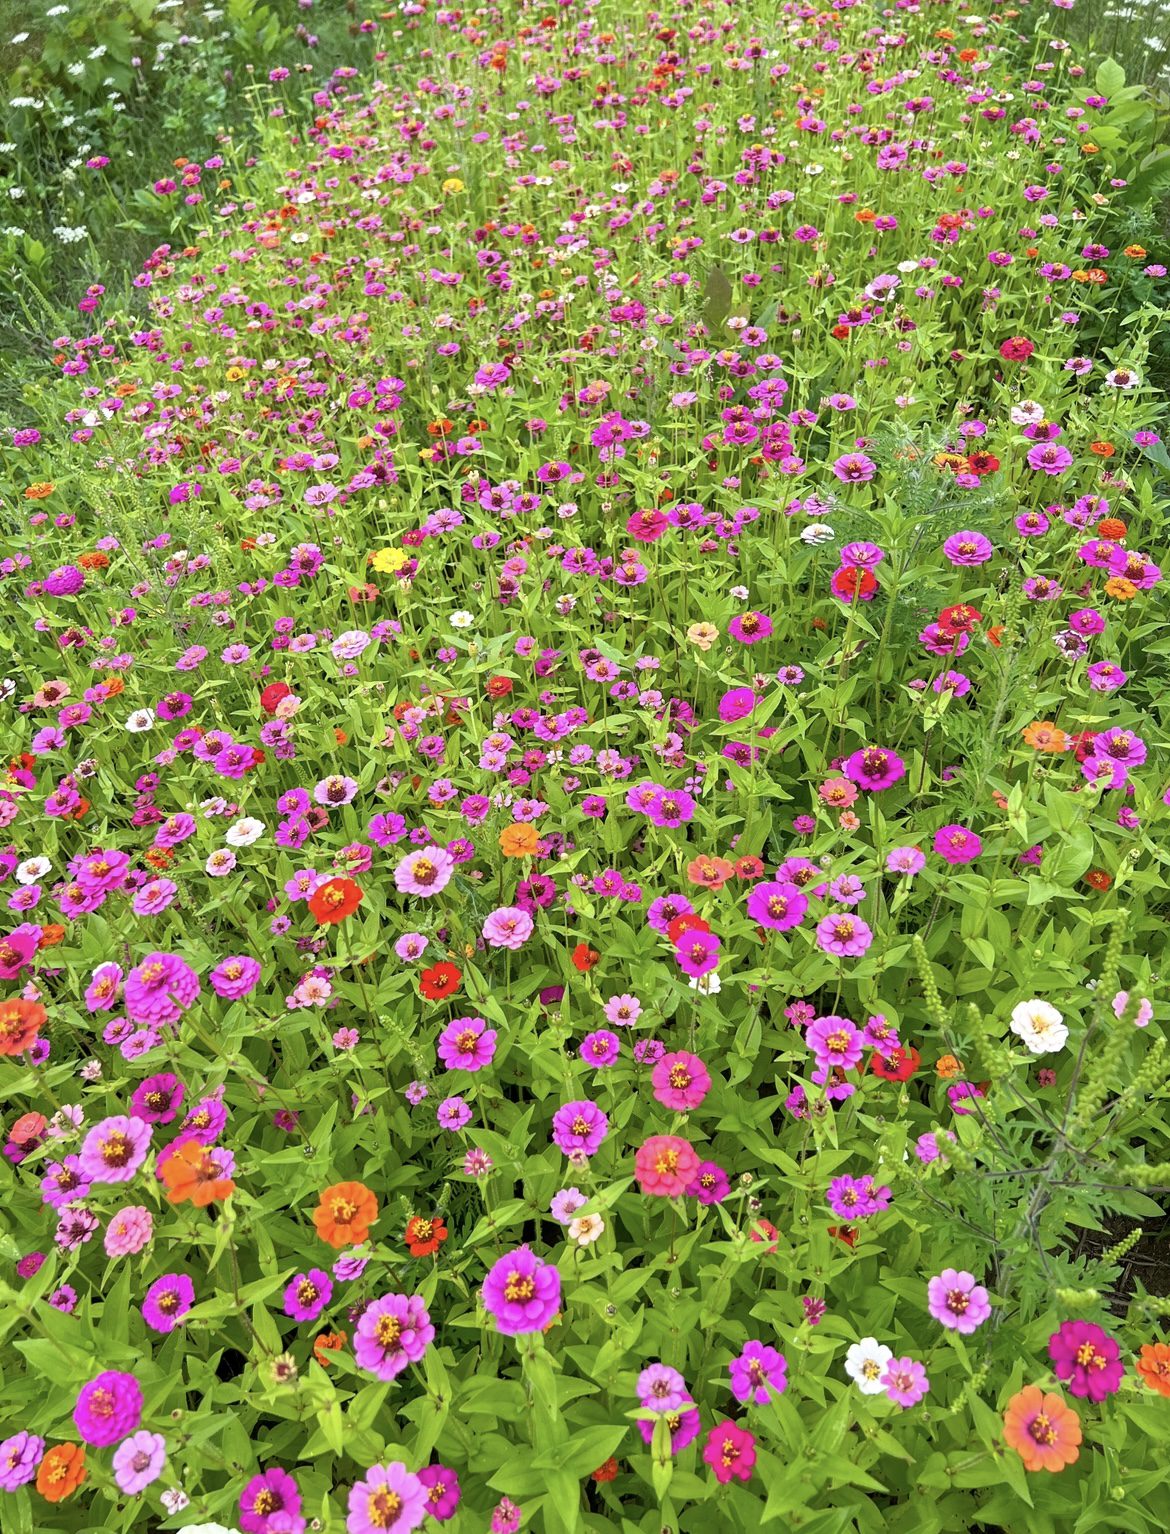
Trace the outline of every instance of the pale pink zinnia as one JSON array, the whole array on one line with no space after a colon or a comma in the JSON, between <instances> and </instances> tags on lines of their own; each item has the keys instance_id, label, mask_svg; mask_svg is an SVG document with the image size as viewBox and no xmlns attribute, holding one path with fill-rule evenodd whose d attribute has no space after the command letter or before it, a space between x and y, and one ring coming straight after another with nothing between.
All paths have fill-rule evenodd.
<instances>
[{"instance_id":1,"label":"pale pink zinnia","mask_svg":"<svg viewBox=\"0 0 1170 1534\"><path fill-rule=\"evenodd\" d=\"M482 936L489 947L518 950L534 931L533 918L525 911L517 907L504 907L494 911L485 919Z\"/></svg>"},{"instance_id":2,"label":"pale pink zinnia","mask_svg":"<svg viewBox=\"0 0 1170 1534\"><path fill-rule=\"evenodd\" d=\"M403 858L395 868L393 875L397 889L404 894L428 897L439 893L449 882L454 872L455 860L443 849L432 846L413 851Z\"/></svg>"}]
</instances>

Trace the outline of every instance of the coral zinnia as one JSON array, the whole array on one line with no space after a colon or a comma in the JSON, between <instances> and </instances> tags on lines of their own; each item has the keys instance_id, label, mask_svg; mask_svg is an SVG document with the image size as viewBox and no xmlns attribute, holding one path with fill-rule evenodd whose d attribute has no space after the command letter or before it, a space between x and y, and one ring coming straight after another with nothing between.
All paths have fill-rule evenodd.
<instances>
[{"instance_id":1,"label":"coral zinnia","mask_svg":"<svg viewBox=\"0 0 1170 1534\"><path fill-rule=\"evenodd\" d=\"M1161 1342L1145 1344L1140 1348L1140 1357L1136 1364L1136 1370L1147 1386L1165 1396L1170 1396L1170 1345Z\"/></svg>"},{"instance_id":2,"label":"coral zinnia","mask_svg":"<svg viewBox=\"0 0 1170 1534\"><path fill-rule=\"evenodd\" d=\"M320 1196L320 1204L313 1214L314 1223L321 1238L336 1248L359 1244L367 1238L370 1226L378 1217L378 1202L373 1192L360 1182L342 1182L326 1188Z\"/></svg>"},{"instance_id":3,"label":"coral zinnia","mask_svg":"<svg viewBox=\"0 0 1170 1534\"><path fill-rule=\"evenodd\" d=\"M37 1041L37 1033L47 1020L47 1012L41 1004L20 998L13 998L0 1003L0 1055L9 1056L18 1055L30 1049Z\"/></svg>"},{"instance_id":4,"label":"coral zinnia","mask_svg":"<svg viewBox=\"0 0 1170 1534\"><path fill-rule=\"evenodd\" d=\"M1082 1436L1080 1418L1057 1393L1044 1393L1037 1385L1024 1388L1010 1399L1004 1415L1004 1439L1021 1457L1027 1470L1059 1471L1077 1460Z\"/></svg>"},{"instance_id":5,"label":"coral zinnia","mask_svg":"<svg viewBox=\"0 0 1170 1534\"><path fill-rule=\"evenodd\" d=\"M683 1194L697 1172L700 1164L698 1156L690 1144L679 1136L661 1135L649 1137L635 1154L635 1176L643 1193L665 1197L677 1197Z\"/></svg>"}]
</instances>

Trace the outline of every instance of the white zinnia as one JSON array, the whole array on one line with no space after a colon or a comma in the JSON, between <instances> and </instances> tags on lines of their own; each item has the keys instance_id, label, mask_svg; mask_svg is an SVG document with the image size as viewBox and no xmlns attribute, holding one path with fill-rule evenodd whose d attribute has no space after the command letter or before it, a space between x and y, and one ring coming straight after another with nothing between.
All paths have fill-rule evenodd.
<instances>
[{"instance_id":1,"label":"white zinnia","mask_svg":"<svg viewBox=\"0 0 1170 1534\"><path fill-rule=\"evenodd\" d=\"M243 817L235 822L225 833L225 840L232 846L241 847L250 845L259 839L265 829L264 823L253 817Z\"/></svg>"},{"instance_id":2,"label":"white zinnia","mask_svg":"<svg viewBox=\"0 0 1170 1534\"><path fill-rule=\"evenodd\" d=\"M22 885L29 886L36 883L50 872L53 863L45 856L35 856L25 860L16 867L15 873L16 880Z\"/></svg>"},{"instance_id":3,"label":"white zinnia","mask_svg":"<svg viewBox=\"0 0 1170 1534\"><path fill-rule=\"evenodd\" d=\"M1056 1051L1063 1047L1068 1037L1068 1029L1064 1024L1062 1014L1051 1003L1035 998L1018 1004L1011 1013L1010 1028L1033 1054L1040 1054Z\"/></svg>"},{"instance_id":4,"label":"white zinnia","mask_svg":"<svg viewBox=\"0 0 1170 1534\"><path fill-rule=\"evenodd\" d=\"M883 1392L882 1377L889 1362L893 1357L892 1349L880 1344L874 1337L866 1337L851 1345L846 1354L845 1367L847 1373L864 1395L877 1395Z\"/></svg>"},{"instance_id":5,"label":"white zinnia","mask_svg":"<svg viewBox=\"0 0 1170 1534\"><path fill-rule=\"evenodd\" d=\"M599 1238L605 1228L604 1221L599 1215L587 1215L572 1220L568 1228L569 1237L579 1245L583 1247L591 1244Z\"/></svg>"},{"instance_id":6,"label":"white zinnia","mask_svg":"<svg viewBox=\"0 0 1170 1534\"><path fill-rule=\"evenodd\" d=\"M141 733L150 729L155 722L155 715L153 710L149 708L142 708L132 713L125 723L125 729L131 733Z\"/></svg>"}]
</instances>

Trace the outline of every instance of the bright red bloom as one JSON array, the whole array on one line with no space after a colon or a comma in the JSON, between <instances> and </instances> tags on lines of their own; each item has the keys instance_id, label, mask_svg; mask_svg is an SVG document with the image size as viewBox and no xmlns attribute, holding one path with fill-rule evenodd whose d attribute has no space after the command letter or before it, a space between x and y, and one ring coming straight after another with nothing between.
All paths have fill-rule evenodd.
<instances>
[{"instance_id":1,"label":"bright red bloom","mask_svg":"<svg viewBox=\"0 0 1170 1534\"><path fill-rule=\"evenodd\" d=\"M404 1239L411 1255L416 1257L433 1255L448 1237L447 1228L441 1219L416 1216L409 1220L405 1230Z\"/></svg>"},{"instance_id":2,"label":"bright red bloom","mask_svg":"<svg viewBox=\"0 0 1170 1534\"><path fill-rule=\"evenodd\" d=\"M671 920L667 927L666 932L669 941L676 946L684 935L690 931L709 933L711 929L709 924L702 918L692 913L685 913Z\"/></svg>"},{"instance_id":3,"label":"bright red bloom","mask_svg":"<svg viewBox=\"0 0 1170 1534\"><path fill-rule=\"evenodd\" d=\"M432 1000L442 999L453 994L459 989L462 977L461 972L455 964L442 961L420 972L420 993L425 999Z\"/></svg>"},{"instance_id":4,"label":"bright red bloom","mask_svg":"<svg viewBox=\"0 0 1170 1534\"><path fill-rule=\"evenodd\" d=\"M571 961L576 969L582 973L587 973L601 960L601 954L586 943L579 943L575 948L571 957Z\"/></svg>"},{"instance_id":5,"label":"bright red bloom","mask_svg":"<svg viewBox=\"0 0 1170 1534\"><path fill-rule=\"evenodd\" d=\"M892 1051L887 1059L875 1050L870 1062L870 1069L874 1074L887 1081L905 1082L913 1076L921 1064L921 1053L912 1046L900 1046Z\"/></svg>"},{"instance_id":6,"label":"bright red bloom","mask_svg":"<svg viewBox=\"0 0 1170 1534\"><path fill-rule=\"evenodd\" d=\"M285 682L274 682L265 687L260 695L260 706L265 713L270 715L274 713L282 699L292 694L292 688Z\"/></svg>"},{"instance_id":7,"label":"bright red bloom","mask_svg":"<svg viewBox=\"0 0 1170 1534\"><path fill-rule=\"evenodd\" d=\"M831 582L833 594L847 603L851 603L859 598L864 601L872 599L878 588L878 583L875 577L870 571L851 566L843 566L834 573Z\"/></svg>"}]
</instances>

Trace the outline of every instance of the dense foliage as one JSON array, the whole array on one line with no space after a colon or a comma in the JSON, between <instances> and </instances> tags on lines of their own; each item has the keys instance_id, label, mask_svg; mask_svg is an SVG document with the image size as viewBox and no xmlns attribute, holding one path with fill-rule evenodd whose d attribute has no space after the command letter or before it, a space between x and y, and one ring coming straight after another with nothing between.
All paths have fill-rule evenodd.
<instances>
[{"instance_id":1,"label":"dense foliage","mask_svg":"<svg viewBox=\"0 0 1170 1534\"><path fill-rule=\"evenodd\" d=\"M957 4L560 3L467 10L417 3L355 28L371 51L309 91L274 64L245 146L228 134L198 159L174 133L143 196L180 232L151 252L119 305L115 264L0 437L6 773L0 785L0 1077L5 1103L0 1519L5 1530L410 1531L434 1520L464 1531L1106 1531L1165 1527L1170 1308L1148 1235L1170 1181L1165 1001L1170 651L1162 570L1170 460L1158 431L1167 271L1154 202L1165 174L1153 102L1116 61L1079 53L1059 36L1067 5L977 16Z\"/></svg>"}]
</instances>

